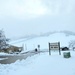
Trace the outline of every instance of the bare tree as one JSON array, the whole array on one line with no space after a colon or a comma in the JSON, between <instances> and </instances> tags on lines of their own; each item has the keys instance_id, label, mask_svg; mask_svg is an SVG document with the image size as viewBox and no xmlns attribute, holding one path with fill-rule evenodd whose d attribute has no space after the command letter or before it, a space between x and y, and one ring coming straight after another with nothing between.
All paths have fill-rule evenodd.
<instances>
[{"instance_id":1,"label":"bare tree","mask_svg":"<svg viewBox=\"0 0 75 75\"><path fill-rule=\"evenodd\" d=\"M69 43L69 48L74 50L75 48L75 40L71 40Z\"/></svg>"}]
</instances>

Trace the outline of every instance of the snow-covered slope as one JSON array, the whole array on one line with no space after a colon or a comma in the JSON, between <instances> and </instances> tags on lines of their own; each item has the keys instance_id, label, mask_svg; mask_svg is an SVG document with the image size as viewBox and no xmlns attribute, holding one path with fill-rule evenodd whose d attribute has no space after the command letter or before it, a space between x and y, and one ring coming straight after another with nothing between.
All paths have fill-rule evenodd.
<instances>
[{"instance_id":1,"label":"snow-covered slope","mask_svg":"<svg viewBox=\"0 0 75 75\"><path fill-rule=\"evenodd\" d=\"M68 46L70 41L73 40L75 40L75 36L73 35L65 35L67 34L60 32L62 33L58 32L57 33L49 34L51 35L42 36L38 36L34 38L32 38L28 40L27 38L14 41L10 42L10 44L18 46L23 46L24 44L24 49L25 51L32 50L38 47L36 46L39 45L40 45L40 48L43 49L48 49L48 43L51 42L60 42L60 46L62 47L63 46Z\"/></svg>"}]
</instances>

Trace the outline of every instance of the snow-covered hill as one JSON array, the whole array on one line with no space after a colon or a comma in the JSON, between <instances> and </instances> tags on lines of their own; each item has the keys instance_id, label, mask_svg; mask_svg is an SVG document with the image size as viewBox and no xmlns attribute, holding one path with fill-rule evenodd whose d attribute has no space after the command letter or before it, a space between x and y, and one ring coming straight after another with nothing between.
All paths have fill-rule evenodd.
<instances>
[{"instance_id":1,"label":"snow-covered hill","mask_svg":"<svg viewBox=\"0 0 75 75\"><path fill-rule=\"evenodd\" d=\"M32 50L38 47L36 46L39 45L40 45L40 48L43 49L48 49L48 43L51 42L60 42L60 46L62 47L63 46L68 46L70 41L73 40L75 40L75 36L74 33L69 32L65 31L63 32L59 32L49 33L51 34L48 33L43 35L37 36L32 37L34 38L29 37L31 38L25 38L17 40L10 42L10 44L18 46L23 46L24 44L24 49L25 51Z\"/></svg>"}]
</instances>

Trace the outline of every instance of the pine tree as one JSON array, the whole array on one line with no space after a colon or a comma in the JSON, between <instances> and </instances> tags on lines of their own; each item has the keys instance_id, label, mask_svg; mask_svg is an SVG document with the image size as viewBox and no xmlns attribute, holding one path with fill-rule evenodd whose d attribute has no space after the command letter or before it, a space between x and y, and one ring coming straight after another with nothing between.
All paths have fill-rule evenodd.
<instances>
[{"instance_id":1,"label":"pine tree","mask_svg":"<svg viewBox=\"0 0 75 75\"><path fill-rule=\"evenodd\" d=\"M0 30L0 50L5 49L7 46L7 39L6 38L3 30Z\"/></svg>"}]
</instances>

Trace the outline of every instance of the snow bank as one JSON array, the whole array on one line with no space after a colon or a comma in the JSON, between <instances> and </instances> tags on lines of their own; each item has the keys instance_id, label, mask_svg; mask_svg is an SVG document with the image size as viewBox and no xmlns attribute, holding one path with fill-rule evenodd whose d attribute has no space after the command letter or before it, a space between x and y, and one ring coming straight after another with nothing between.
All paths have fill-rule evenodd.
<instances>
[{"instance_id":1,"label":"snow bank","mask_svg":"<svg viewBox=\"0 0 75 75\"><path fill-rule=\"evenodd\" d=\"M2 65L0 63L0 75L75 75L75 52L73 51L71 51L71 58L65 59L67 58L63 58L63 55L58 55L58 52L53 52L51 56L50 57L48 53L46 53L38 54L34 56L30 57L25 60L19 61L19 60L16 62L12 64Z\"/></svg>"}]
</instances>

